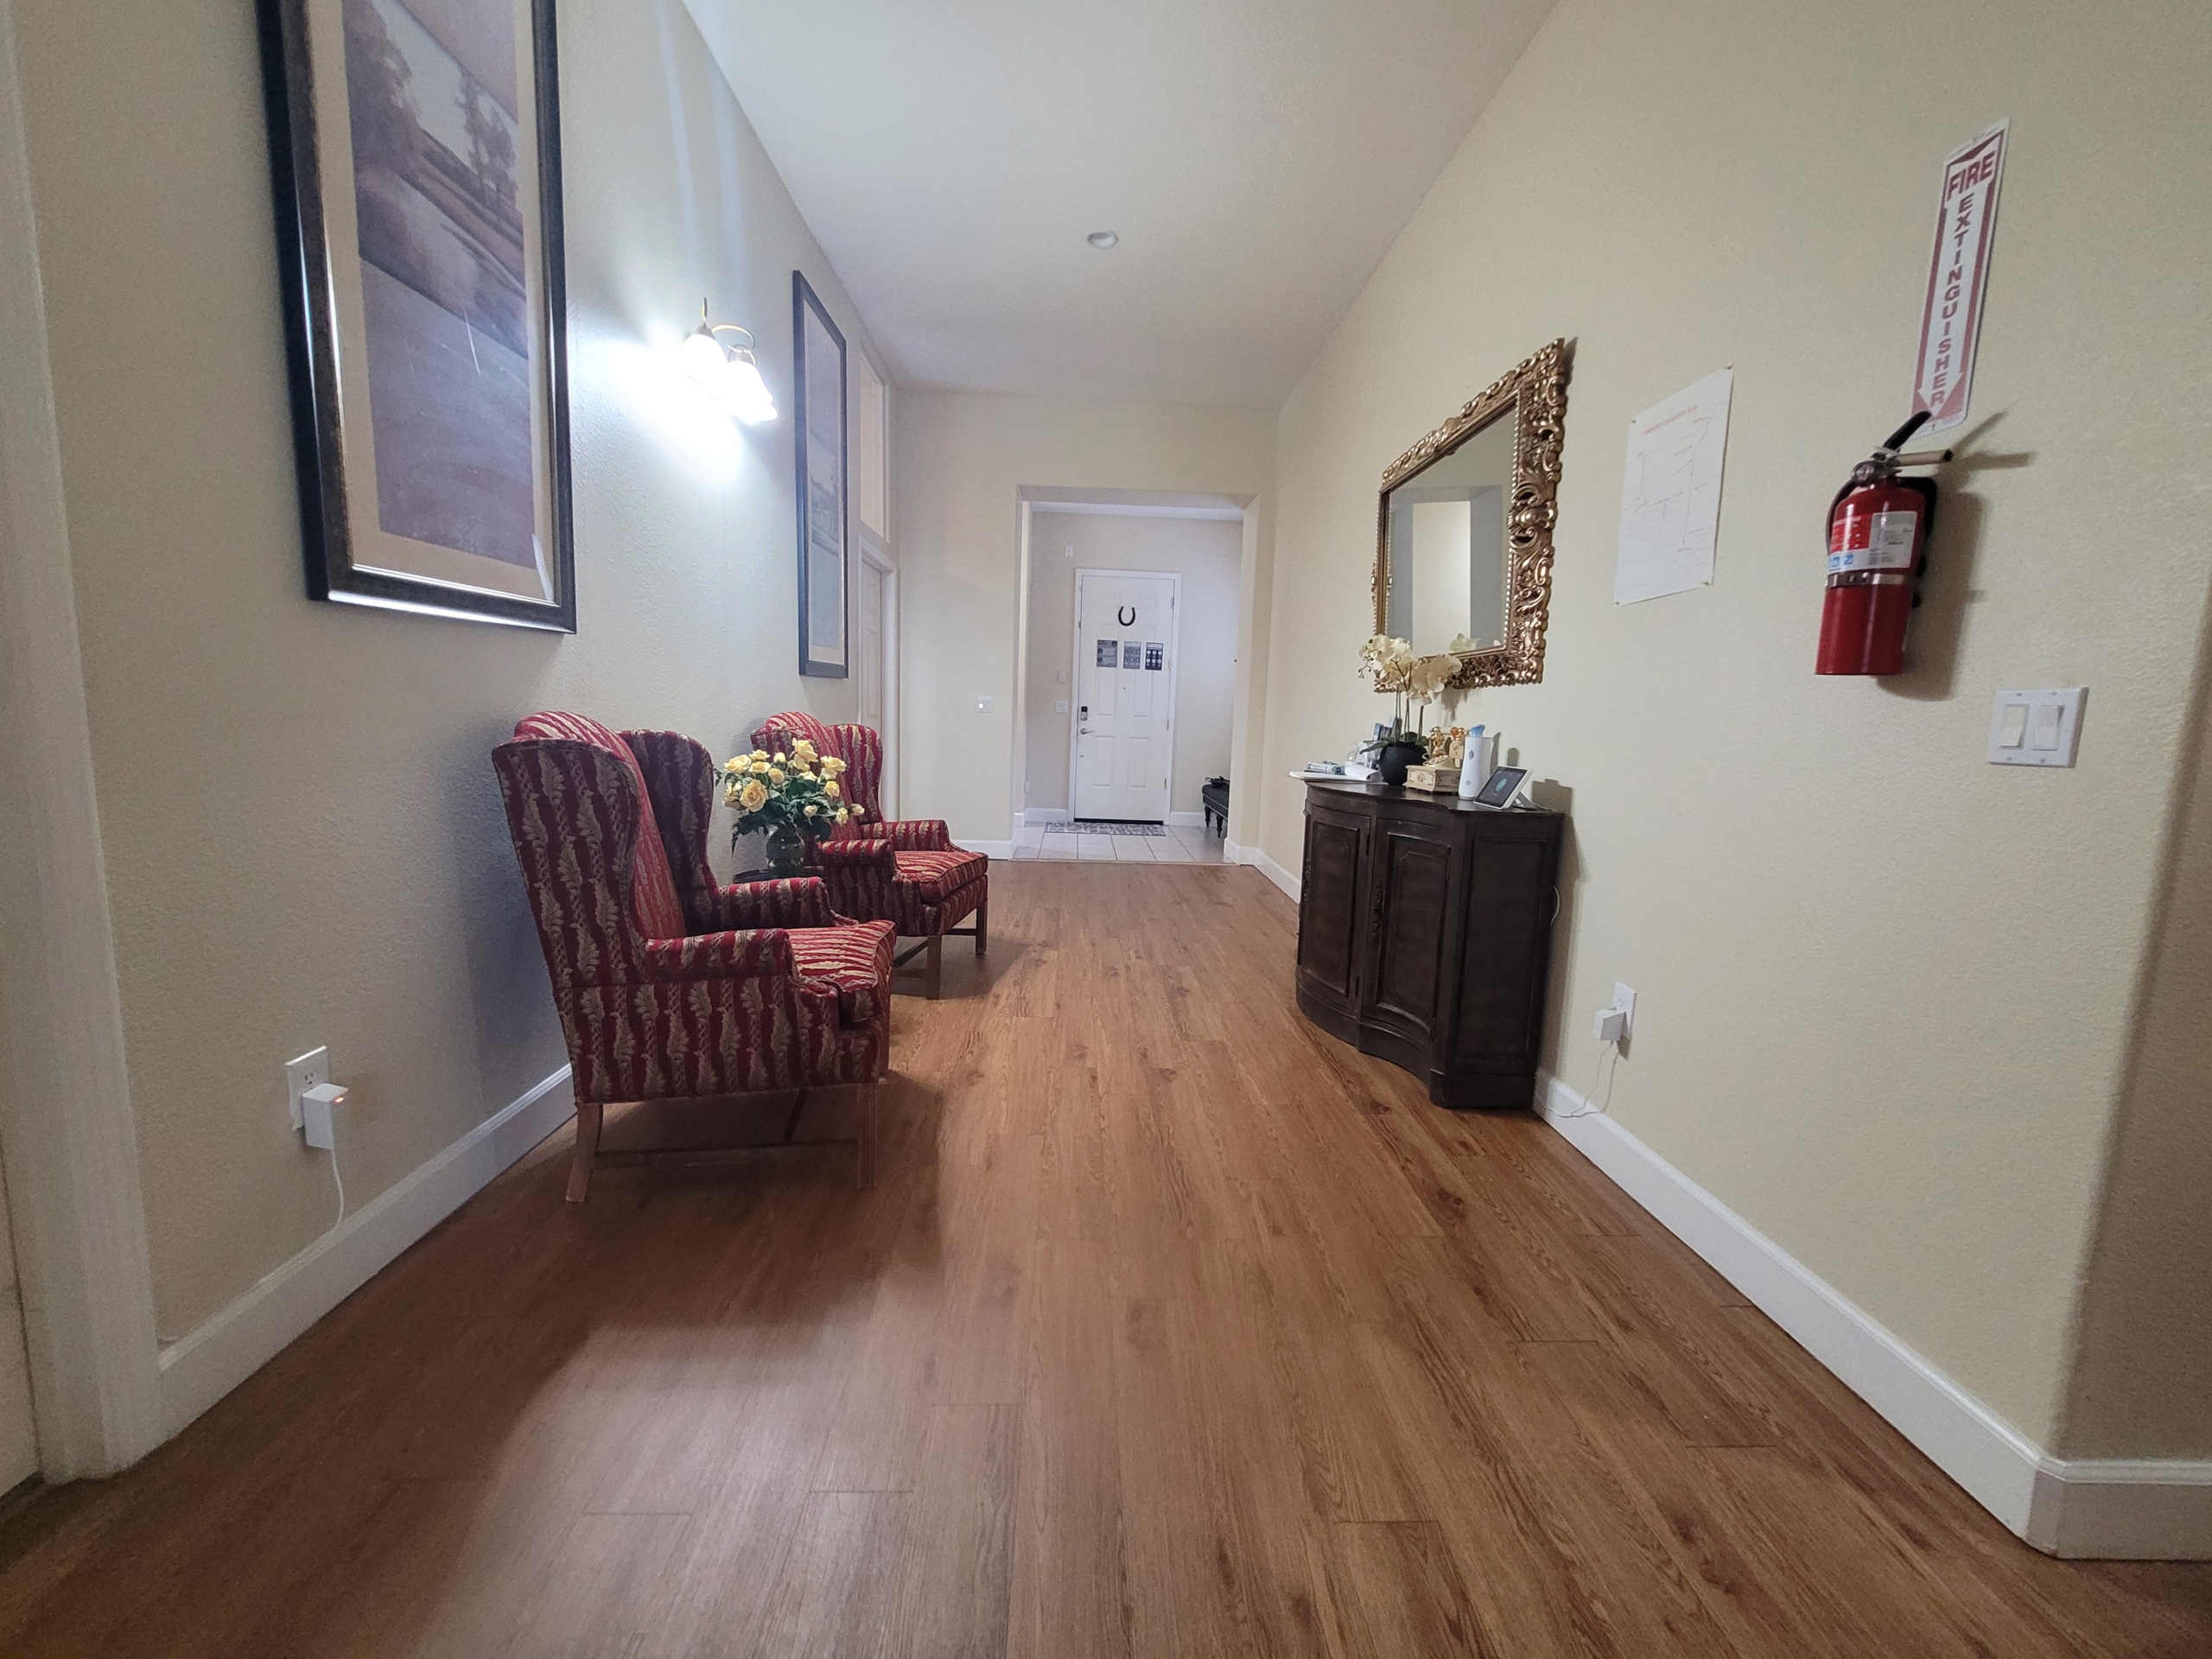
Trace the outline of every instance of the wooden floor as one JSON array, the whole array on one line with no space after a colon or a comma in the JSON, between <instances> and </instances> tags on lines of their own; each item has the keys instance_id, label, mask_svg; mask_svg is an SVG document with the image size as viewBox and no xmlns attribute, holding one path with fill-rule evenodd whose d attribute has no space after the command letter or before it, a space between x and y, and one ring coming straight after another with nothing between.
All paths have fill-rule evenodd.
<instances>
[{"instance_id":1,"label":"wooden floor","mask_svg":"<svg viewBox=\"0 0 2212 1659\"><path fill-rule=\"evenodd\" d=\"M1411 1079L1312 1030L1291 1007L1294 910L1250 869L1022 861L996 868L989 964L950 952L944 1001L899 1000L884 1181L856 1195L843 1148L752 1156L738 1165L603 1171L582 1209L562 1202L563 1135L544 1145L172 1444L123 1478L50 1493L0 1527L0 1651L10 1656L918 1656L1497 1655L2202 1656L2212 1652L2212 1568L2056 1563L2023 1547L1549 1131L1526 1116L1454 1117L1430 1108Z\"/></svg>"}]
</instances>

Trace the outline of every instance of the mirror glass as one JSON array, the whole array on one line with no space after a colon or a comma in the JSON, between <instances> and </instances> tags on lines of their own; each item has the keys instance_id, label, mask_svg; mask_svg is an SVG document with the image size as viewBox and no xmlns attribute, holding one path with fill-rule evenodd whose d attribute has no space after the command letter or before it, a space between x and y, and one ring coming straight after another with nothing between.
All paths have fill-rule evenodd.
<instances>
[{"instance_id":1,"label":"mirror glass","mask_svg":"<svg viewBox=\"0 0 2212 1659\"><path fill-rule=\"evenodd\" d=\"M1383 519L1388 579L1385 633L1408 640L1417 655L1440 653L1463 633L1478 651L1503 645L1508 588L1507 522L1512 492L1516 421L1510 403L1494 419L1389 492Z\"/></svg>"}]
</instances>

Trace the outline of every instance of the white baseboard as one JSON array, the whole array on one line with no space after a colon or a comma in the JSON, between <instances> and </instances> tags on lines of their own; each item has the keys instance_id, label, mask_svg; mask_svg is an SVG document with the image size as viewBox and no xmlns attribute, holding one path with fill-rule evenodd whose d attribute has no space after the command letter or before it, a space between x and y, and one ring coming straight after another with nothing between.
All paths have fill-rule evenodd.
<instances>
[{"instance_id":1,"label":"white baseboard","mask_svg":"<svg viewBox=\"0 0 2212 1659\"><path fill-rule=\"evenodd\" d=\"M1171 827L1205 827L1205 814L1202 811L1170 811L1166 816L1166 823Z\"/></svg>"},{"instance_id":2,"label":"white baseboard","mask_svg":"<svg viewBox=\"0 0 2212 1659\"><path fill-rule=\"evenodd\" d=\"M2212 1461L2088 1459L2058 1459L2045 1456L2040 1459L2028 1527L2023 1536L2038 1549L2068 1559L2212 1560Z\"/></svg>"},{"instance_id":3,"label":"white baseboard","mask_svg":"<svg viewBox=\"0 0 2212 1659\"><path fill-rule=\"evenodd\" d=\"M954 845L962 849L981 853L995 859L1012 859L1014 842L1011 839L999 840L987 840L961 837L954 837Z\"/></svg>"},{"instance_id":4,"label":"white baseboard","mask_svg":"<svg viewBox=\"0 0 2212 1659\"><path fill-rule=\"evenodd\" d=\"M569 1067L565 1065L346 1218L328 1237L302 1254L158 1354L158 1389L165 1434L173 1435L191 1422L573 1115Z\"/></svg>"},{"instance_id":5,"label":"white baseboard","mask_svg":"<svg viewBox=\"0 0 2212 1659\"><path fill-rule=\"evenodd\" d=\"M1256 846L1244 846L1231 842L1225 845L1224 855L1232 861L1254 865L1274 885L1295 902L1300 899L1301 883L1299 878Z\"/></svg>"},{"instance_id":6,"label":"white baseboard","mask_svg":"<svg viewBox=\"0 0 2212 1659\"><path fill-rule=\"evenodd\" d=\"M2014 1533L2045 1553L2082 1559L2212 1560L2212 1462L2068 1460L2054 1458L2005 1423L1920 1355L1608 1116L1590 1112L1586 1099L1555 1077L1540 1077L1539 1110L1550 1124L1620 1187L1704 1259Z\"/></svg>"},{"instance_id":7,"label":"white baseboard","mask_svg":"<svg viewBox=\"0 0 2212 1659\"><path fill-rule=\"evenodd\" d=\"M1020 816L1022 823L1028 824L1063 823L1071 821L1071 813L1066 809L1035 807L1028 807Z\"/></svg>"}]
</instances>

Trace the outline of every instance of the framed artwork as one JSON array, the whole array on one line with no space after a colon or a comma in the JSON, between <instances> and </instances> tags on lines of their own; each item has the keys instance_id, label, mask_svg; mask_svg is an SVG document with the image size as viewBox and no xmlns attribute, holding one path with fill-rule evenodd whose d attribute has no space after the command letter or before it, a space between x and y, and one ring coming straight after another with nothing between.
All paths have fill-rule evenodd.
<instances>
[{"instance_id":1,"label":"framed artwork","mask_svg":"<svg viewBox=\"0 0 2212 1659\"><path fill-rule=\"evenodd\" d=\"M801 272L794 270L792 280L798 526L799 672L804 676L843 677L849 674L847 611L848 488L846 341Z\"/></svg>"},{"instance_id":2,"label":"framed artwork","mask_svg":"<svg viewBox=\"0 0 2212 1659\"><path fill-rule=\"evenodd\" d=\"M562 213L553 0L258 0L308 591L315 599L566 632L576 627L569 478Z\"/></svg>"}]
</instances>

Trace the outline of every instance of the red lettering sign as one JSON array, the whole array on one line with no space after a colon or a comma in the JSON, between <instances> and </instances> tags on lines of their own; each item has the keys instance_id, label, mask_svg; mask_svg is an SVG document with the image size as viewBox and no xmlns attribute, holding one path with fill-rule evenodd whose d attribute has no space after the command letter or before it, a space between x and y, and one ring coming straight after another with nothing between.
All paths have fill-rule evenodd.
<instances>
[{"instance_id":1,"label":"red lettering sign","mask_svg":"<svg viewBox=\"0 0 2212 1659\"><path fill-rule=\"evenodd\" d=\"M1933 432L1954 428L1966 420L1986 289L2008 123L2000 123L1948 159L1945 165L1915 374L1913 410L1931 412L1925 430Z\"/></svg>"}]
</instances>

